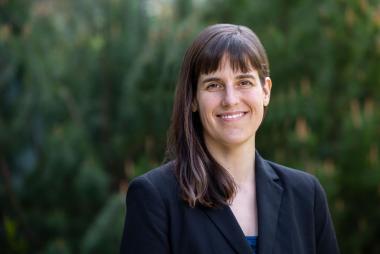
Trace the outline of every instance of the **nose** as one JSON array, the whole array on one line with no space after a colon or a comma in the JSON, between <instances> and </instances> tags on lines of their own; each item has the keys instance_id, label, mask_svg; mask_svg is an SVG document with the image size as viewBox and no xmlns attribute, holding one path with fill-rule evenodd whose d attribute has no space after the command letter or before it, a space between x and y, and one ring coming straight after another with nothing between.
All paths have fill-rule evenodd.
<instances>
[{"instance_id":1,"label":"nose","mask_svg":"<svg viewBox=\"0 0 380 254\"><path fill-rule=\"evenodd\" d=\"M238 104L239 100L239 96L238 93L233 86L226 86L224 96L222 102L222 106L227 107L229 107Z\"/></svg>"}]
</instances>

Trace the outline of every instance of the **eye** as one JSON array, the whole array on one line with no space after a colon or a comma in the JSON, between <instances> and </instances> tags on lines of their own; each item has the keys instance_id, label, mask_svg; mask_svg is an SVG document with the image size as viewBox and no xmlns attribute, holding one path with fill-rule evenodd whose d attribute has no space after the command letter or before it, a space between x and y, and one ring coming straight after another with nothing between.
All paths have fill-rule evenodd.
<instances>
[{"instance_id":1,"label":"eye","mask_svg":"<svg viewBox=\"0 0 380 254\"><path fill-rule=\"evenodd\" d=\"M251 87L254 85L253 82L252 82L248 80L241 80L239 85L242 87L248 87L246 88Z\"/></svg>"},{"instance_id":2,"label":"eye","mask_svg":"<svg viewBox=\"0 0 380 254\"><path fill-rule=\"evenodd\" d=\"M223 86L221 84L217 83L213 82L215 83L211 83L207 84L206 89L212 91L219 90L223 88Z\"/></svg>"}]
</instances>

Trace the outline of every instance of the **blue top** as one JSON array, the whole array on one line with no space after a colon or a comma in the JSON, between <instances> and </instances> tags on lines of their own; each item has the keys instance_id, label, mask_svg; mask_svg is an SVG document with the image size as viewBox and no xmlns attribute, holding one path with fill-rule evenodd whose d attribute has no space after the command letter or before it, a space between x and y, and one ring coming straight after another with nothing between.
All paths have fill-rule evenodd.
<instances>
[{"instance_id":1,"label":"blue top","mask_svg":"<svg viewBox=\"0 0 380 254\"><path fill-rule=\"evenodd\" d=\"M247 236L245 237L249 245L252 249L253 250L252 254L256 254L256 250L257 236Z\"/></svg>"}]
</instances>

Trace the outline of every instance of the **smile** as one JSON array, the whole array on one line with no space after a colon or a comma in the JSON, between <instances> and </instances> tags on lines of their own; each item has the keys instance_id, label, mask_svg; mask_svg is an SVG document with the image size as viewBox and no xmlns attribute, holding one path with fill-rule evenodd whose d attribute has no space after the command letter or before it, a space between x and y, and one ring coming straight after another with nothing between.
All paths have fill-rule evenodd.
<instances>
[{"instance_id":1,"label":"smile","mask_svg":"<svg viewBox=\"0 0 380 254\"><path fill-rule=\"evenodd\" d=\"M246 113L247 112L237 112L233 113L228 113L218 114L217 117L219 117L223 119L224 120L230 120L239 118L243 117Z\"/></svg>"}]
</instances>

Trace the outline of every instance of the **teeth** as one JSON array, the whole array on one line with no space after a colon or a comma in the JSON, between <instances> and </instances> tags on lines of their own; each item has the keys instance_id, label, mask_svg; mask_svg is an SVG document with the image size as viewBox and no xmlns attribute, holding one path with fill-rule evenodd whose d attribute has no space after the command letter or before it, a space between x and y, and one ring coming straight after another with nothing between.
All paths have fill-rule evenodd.
<instances>
[{"instance_id":1,"label":"teeth","mask_svg":"<svg viewBox=\"0 0 380 254\"><path fill-rule=\"evenodd\" d=\"M234 114L231 114L221 115L221 118L224 119L234 119L240 117L241 117L245 114L243 113L238 113Z\"/></svg>"}]
</instances>

